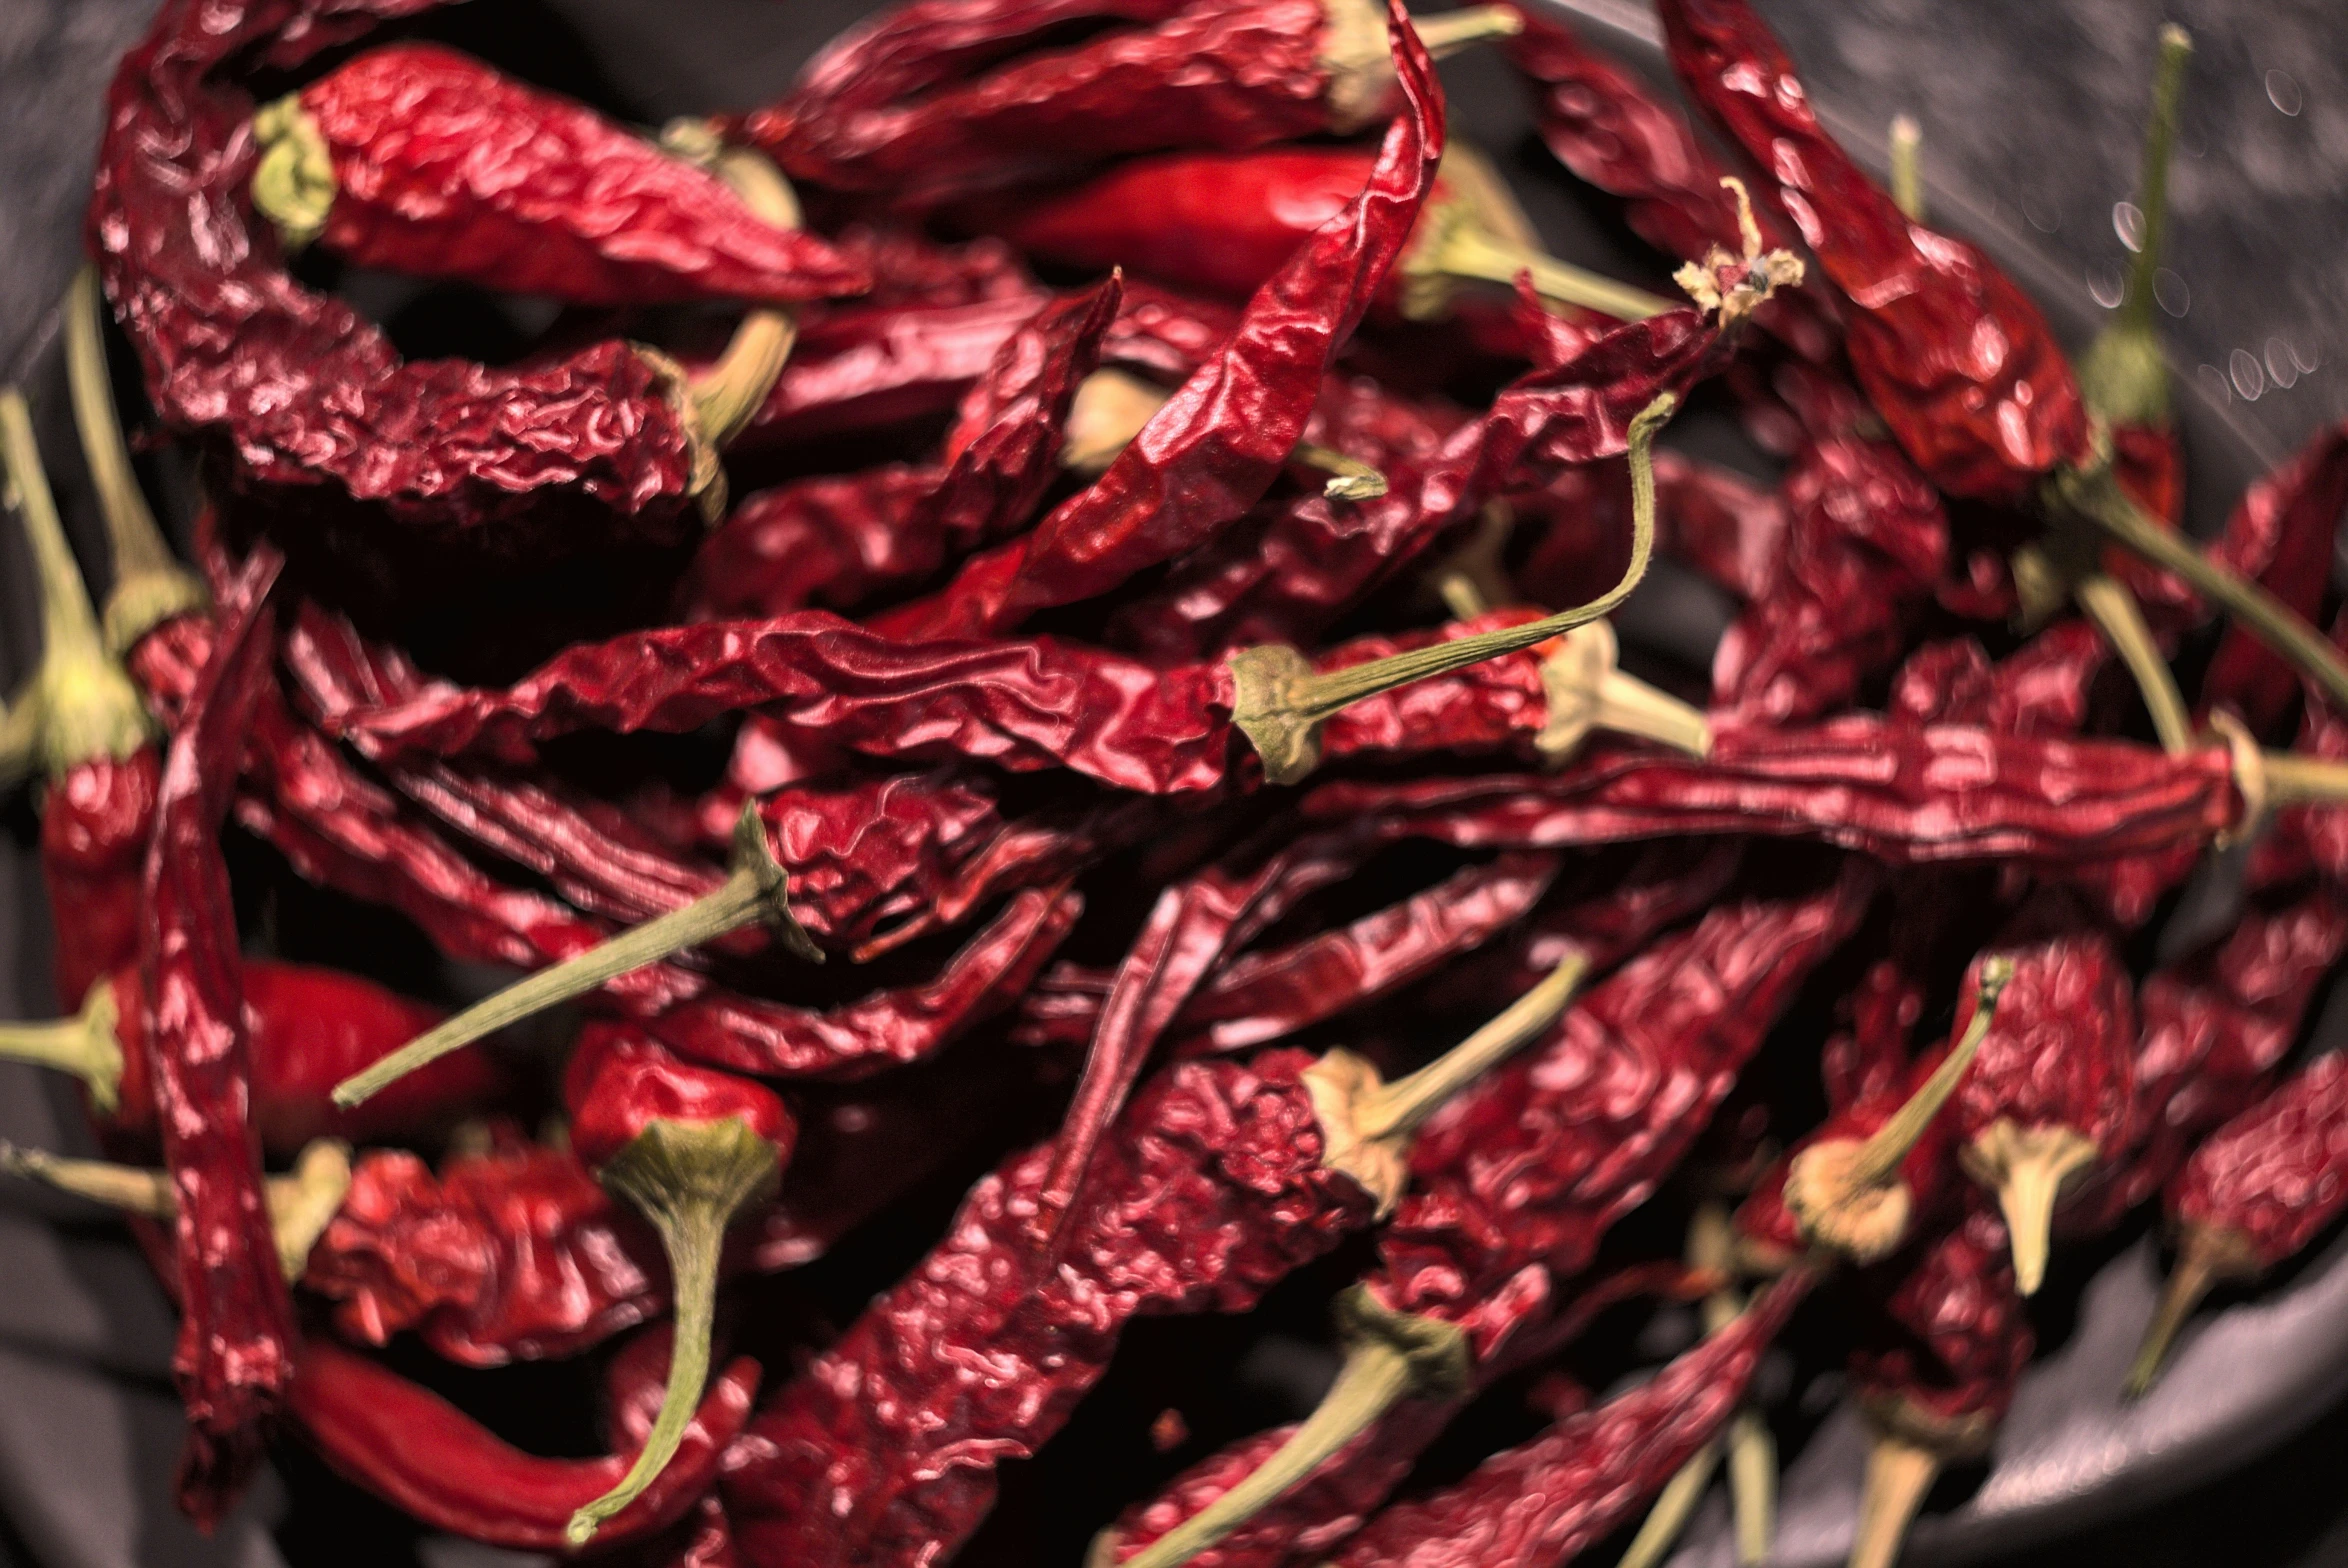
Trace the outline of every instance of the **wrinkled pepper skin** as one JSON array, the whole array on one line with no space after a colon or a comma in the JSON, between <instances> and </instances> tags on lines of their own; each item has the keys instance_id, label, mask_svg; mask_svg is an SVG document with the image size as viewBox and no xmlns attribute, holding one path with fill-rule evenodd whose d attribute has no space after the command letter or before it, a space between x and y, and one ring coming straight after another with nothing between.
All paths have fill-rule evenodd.
<instances>
[{"instance_id":1,"label":"wrinkled pepper skin","mask_svg":"<svg viewBox=\"0 0 2348 1568\"><path fill-rule=\"evenodd\" d=\"M2017 501L2059 465L2085 466L2089 458L2088 416L2070 366L2036 306L1973 246L1910 222L1820 126L1782 46L1743 0L1662 0L1659 9L1673 70L1696 103L1749 158L1845 303L1845 349L1863 390L1917 468L1952 496Z\"/></svg>"},{"instance_id":2,"label":"wrinkled pepper skin","mask_svg":"<svg viewBox=\"0 0 2348 1568\"><path fill-rule=\"evenodd\" d=\"M1812 1276L1799 1272L1767 1288L1735 1322L1686 1352L1651 1380L1594 1408L1566 1417L1538 1437L1488 1458L1464 1480L1424 1498L1393 1506L1368 1523L1333 1560L1342 1568L1533 1568L1568 1561L1627 1521L1735 1414L1765 1351L1809 1289Z\"/></svg>"},{"instance_id":3,"label":"wrinkled pepper skin","mask_svg":"<svg viewBox=\"0 0 2348 1568\"><path fill-rule=\"evenodd\" d=\"M156 409L173 430L200 436L233 461L236 485L261 497L277 491L292 526L322 526L328 512L356 510L362 523L447 538L490 531L508 556L605 540L675 541L690 527L688 500L695 487L693 440L674 373L623 342L600 342L561 361L505 370L455 360L402 362L383 333L341 301L300 288L286 275L273 244L255 238L246 196L257 147L245 130L253 100L225 76L233 61L287 68L379 21L427 10L434 0L257 0L226 16L195 0L174 0L124 61L111 88L88 234L109 301L137 350Z\"/></svg>"},{"instance_id":4,"label":"wrinkled pepper skin","mask_svg":"<svg viewBox=\"0 0 2348 1568\"><path fill-rule=\"evenodd\" d=\"M816 236L763 223L721 180L574 102L529 87L453 50L429 44L394 44L368 51L301 89L295 100L329 156L336 189L318 242L352 264L594 306L623 306L727 299L784 306L864 291L872 280Z\"/></svg>"},{"instance_id":5,"label":"wrinkled pepper skin","mask_svg":"<svg viewBox=\"0 0 2348 1568\"><path fill-rule=\"evenodd\" d=\"M1875 1409L1908 1411L1950 1426L1993 1430L2011 1404L2016 1380L2034 1348L2035 1338L2014 1283L2005 1226L1987 1197L1971 1202L1949 1227L1925 1237L1862 1276L1861 1287L1872 1305L1849 1363L1861 1402Z\"/></svg>"},{"instance_id":6,"label":"wrinkled pepper skin","mask_svg":"<svg viewBox=\"0 0 2348 1568\"><path fill-rule=\"evenodd\" d=\"M140 875L154 826L161 767L159 750L148 745L124 760L101 756L78 764L49 786L42 801L40 859L53 927L53 975L60 1007L75 1007L101 977L137 958L141 909Z\"/></svg>"},{"instance_id":7,"label":"wrinkled pepper skin","mask_svg":"<svg viewBox=\"0 0 2348 1568\"><path fill-rule=\"evenodd\" d=\"M901 1282L876 1300L840 1340L764 1404L728 1465L725 1497L746 1559L758 1568L875 1562L942 1563L992 1508L999 1463L1034 1453L1105 1370L1123 1327L1138 1314L1246 1310L1278 1279L1368 1221L1375 1202L1353 1179L1321 1165L1322 1134L1298 1075L1314 1058L1278 1050L1244 1065L1223 1060L1177 1065L1133 1102L1123 1135L1103 1146L1049 1257L1030 1236L1050 1146L1017 1155L974 1188L941 1244Z\"/></svg>"},{"instance_id":8,"label":"wrinkled pepper skin","mask_svg":"<svg viewBox=\"0 0 2348 1568\"><path fill-rule=\"evenodd\" d=\"M2319 1057L2209 1137L2175 1177L2164 1196L2171 1224L2187 1234L2202 1233L2239 1253L2247 1273L2271 1267L2301 1252L2348 1204L2348 1059L2337 1054Z\"/></svg>"}]
</instances>

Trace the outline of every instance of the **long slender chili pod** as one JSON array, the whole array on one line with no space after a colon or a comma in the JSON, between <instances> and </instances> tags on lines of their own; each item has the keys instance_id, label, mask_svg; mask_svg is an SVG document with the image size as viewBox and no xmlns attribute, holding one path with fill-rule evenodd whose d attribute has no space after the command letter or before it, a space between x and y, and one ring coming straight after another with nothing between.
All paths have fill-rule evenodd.
<instances>
[{"instance_id":1,"label":"long slender chili pod","mask_svg":"<svg viewBox=\"0 0 2348 1568\"><path fill-rule=\"evenodd\" d=\"M760 919L769 924L786 951L809 962L822 963L824 955L790 913L785 872L773 854L755 801L745 805L734 834L734 866L725 883L702 898L645 923L563 963L552 965L463 1011L336 1087L333 1098L340 1106L356 1106L397 1079L503 1027L686 948L702 944Z\"/></svg>"},{"instance_id":2,"label":"long slender chili pod","mask_svg":"<svg viewBox=\"0 0 2348 1568\"><path fill-rule=\"evenodd\" d=\"M569 1075L580 1087L572 1125L573 1147L608 1187L630 1199L653 1225L669 1258L676 1314L669 1372L657 1415L630 1469L607 1492L579 1506L564 1530L569 1545L582 1546L651 1487L683 1442L708 1378L720 1255L727 1229L741 1210L771 1195L796 1141L796 1125L775 1094L749 1080L676 1061L655 1045L614 1033L605 1036L593 1059L573 1062Z\"/></svg>"},{"instance_id":3,"label":"long slender chili pod","mask_svg":"<svg viewBox=\"0 0 2348 1568\"><path fill-rule=\"evenodd\" d=\"M87 264L77 274L66 305L64 335L69 384L78 434L111 544L113 578L103 611L107 648L120 659L149 631L176 616L204 608L209 596L198 578L177 560L165 542L132 469L115 406L104 350L104 301L95 269Z\"/></svg>"}]
</instances>

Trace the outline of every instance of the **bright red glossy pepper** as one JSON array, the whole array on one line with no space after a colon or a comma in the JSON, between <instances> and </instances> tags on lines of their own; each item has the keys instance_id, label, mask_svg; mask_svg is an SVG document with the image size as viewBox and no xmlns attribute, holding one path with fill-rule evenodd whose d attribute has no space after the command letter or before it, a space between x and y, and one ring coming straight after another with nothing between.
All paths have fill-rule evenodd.
<instances>
[{"instance_id":1,"label":"bright red glossy pepper","mask_svg":"<svg viewBox=\"0 0 2348 1568\"><path fill-rule=\"evenodd\" d=\"M452 1057L360 1111L340 1110L328 1098L334 1085L437 1022L438 1010L393 994L358 977L320 968L250 958L237 964L247 1036L252 1124L265 1151L289 1155L319 1136L368 1141L429 1134L494 1100L504 1084L500 1071L479 1051ZM0 1055L58 1068L82 1079L92 1108L105 1128L147 1140L159 1132L146 1002L137 966L129 966L93 985L80 1015L48 1024L0 1025Z\"/></svg>"},{"instance_id":2,"label":"bright red glossy pepper","mask_svg":"<svg viewBox=\"0 0 2348 1568\"><path fill-rule=\"evenodd\" d=\"M1403 1152L1422 1118L1488 1063L1538 1034L1569 1000L1580 970L1570 963L1451 1054L1388 1087L1361 1057L1273 1051L1248 1062L1181 1063L1156 1079L1130 1107L1120 1137L1106 1143L1051 1249L1039 1252L1029 1237L1053 1150L1022 1152L974 1189L940 1247L762 1410L727 1478L727 1504L754 1565L937 1559L969 1535L992 1504L998 1463L1035 1450L1103 1371L1123 1328L1135 1315L1245 1309L1279 1278L1391 1206L1404 1179Z\"/></svg>"},{"instance_id":3,"label":"bright red glossy pepper","mask_svg":"<svg viewBox=\"0 0 2348 1568\"><path fill-rule=\"evenodd\" d=\"M590 305L633 305L715 298L784 305L865 291L871 279L819 238L762 221L722 180L577 103L534 89L452 49L409 42L372 49L253 114L259 157L253 168L251 197L290 248L315 242L352 264Z\"/></svg>"},{"instance_id":4,"label":"bright red glossy pepper","mask_svg":"<svg viewBox=\"0 0 2348 1568\"><path fill-rule=\"evenodd\" d=\"M1147 29L1113 31L1069 49L1027 54L977 77L914 96L843 111L824 93L803 104L793 95L743 118L742 133L797 180L880 196L896 205L925 204L989 187L1024 182L1128 154L1179 146L1234 150L1318 134L1359 132L1395 112L1395 75L1387 52L1384 11L1368 0L1210 0L1186 6ZM1474 8L1419 25L1435 56L1509 27L1514 15L1496 8Z\"/></svg>"},{"instance_id":5,"label":"bright red glossy pepper","mask_svg":"<svg viewBox=\"0 0 2348 1568\"><path fill-rule=\"evenodd\" d=\"M669 1265L675 1316L671 1364L657 1416L632 1466L607 1491L579 1506L564 1531L569 1546L579 1547L654 1486L685 1440L708 1378L720 1256L726 1231L744 1209L770 1199L796 1142L797 1125L775 1093L745 1079L680 1062L649 1041L612 1030L585 1044L566 1070L565 1095L572 1109L572 1147L605 1186L629 1199L659 1234Z\"/></svg>"},{"instance_id":6,"label":"bright red glossy pepper","mask_svg":"<svg viewBox=\"0 0 2348 1568\"><path fill-rule=\"evenodd\" d=\"M526 1552L564 1552L567 1524L577 1509L610 1488L632 1465L629 1454L589 1459L546 1459L513 1448L436 1395L328 1339L311 1339L302 1346L288 1411L331 1469L431 1527L488 1544ZM610 1546L650 1535L690 1512L715 1480L722 1460L750 1410L760 1370L754 1361L740 1358L713 1384L685 1433L675 1460L621 1516L606 1522L599 1539Z\"/></svg>"}]
</instances>

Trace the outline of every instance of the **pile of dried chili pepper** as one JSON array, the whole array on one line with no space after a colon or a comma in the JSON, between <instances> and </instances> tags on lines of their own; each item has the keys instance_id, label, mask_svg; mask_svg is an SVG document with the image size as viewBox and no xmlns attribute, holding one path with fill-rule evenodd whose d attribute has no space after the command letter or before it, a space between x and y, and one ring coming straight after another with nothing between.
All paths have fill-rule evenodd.
<instances>
[{"instance_id":1,"label":"pile of dried chili pepper","mask_svg":"<svg viewBox=\"0 0 2348 1568\"><path fill-rule=\"evenodd\" d=\"M771 92L654 130L393 25L440 0L168 0L116 74L64 349L47 452L24 394L0 394L0 459L41 602L40 665L0 711L0 781L31 794L55 937L55 1017L0 1025L0 1055L71 1075L90 1113L86 1150L0 1149L0 1169L125 1209L180 1314L181 1507L207 1525L297 1448L426 1530L507 1548L674 1568L1027 1562L1284 1567L1566 1562L1644 1519L1625 1561L1656 1562L1724 1468L1741 1561L1769 1551L1778 1377L1813 1301L1858 1330L1834 1355L1875 1436L1853 1562L1886 1565L1936 1475L1986 1453L2034 1344L2032 1295L2078 1239L2165 1217L2179 1261L2132 1384L2144 1393L2207 1290L2283 1264L2348 1203L2348 1074L2304 1051L2310 1007L2348 945L2348 628L2324 582L2348 474L2339 430L2254 487L2208 547L2180 532L2180 454L2150 300L2188 40L2163 31L2129 301L2075 370L2031 301L1976 247L1926 226L1910 128L1888 192L1834 142L1747 0L1658 0L1671 66L1719 139L1559 20L1499 3L1424 16L1362 0L895 0ZM1501 53L1548 153L1658 251L1648 277L1610 280L1547 253L1495 164L1450 134L1434 58L1473 47ZM359 269L565 307L535 336L416 358L335 290ZM1629 605L1658 560L1701 577L1729 606L1717 648L1657 641ZM2147 937L2213 853L2246 845L2240 910L2190 943ZM1695 395L1734 407L1758 441L1737 472L1673 449L1672 416ZM106 532L95 600L47 479L80 470ZM581 1427L522 1417L492 1370L519 1362ZM124 427L202 476L152 495Z\"/></svg>"}]
</instances>

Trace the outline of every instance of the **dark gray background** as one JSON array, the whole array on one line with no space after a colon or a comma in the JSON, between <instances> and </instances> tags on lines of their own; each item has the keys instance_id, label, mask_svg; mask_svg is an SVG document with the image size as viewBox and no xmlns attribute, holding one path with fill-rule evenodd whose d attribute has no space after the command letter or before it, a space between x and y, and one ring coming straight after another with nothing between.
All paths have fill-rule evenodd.
<instances>
[{"instance_id":1,"label":"dark gray background","mask_svg":"<svg viewBox=\"0 0 2348 1568\"><path fill-rule=\"evenodd\" d=\"M1901 108L1921 119L1938 202L2007 253L2023 245L2040 260L2032 287L2109 297L2124 259L2112 208L2130 195L2154 28L2168 18L2191 26L2199 42L2175 182L2170 260L2182 313L2167 322L2181 362L2254 454L2270 461L2348 406L2341 321L2348 294L2341 187L2348 164L2348 9L2334 0L2193 0L2163 7L2109 0L1764 0L1823 106L1871 138ZM166 1384L170 1322L135 1256L89 1215L9 1189L0 1214L0 1560L90 1568L277 1560L264 1528L281 1499L267 1486L216 1541L202 1542L172 1516L165 1497L178 1420ZM151 0L0 0L0 84L8 133L0 148L0 367L17 376L44 346L50 310L74 268L104 82ZM1914 1559L2101 1564L2348 1562L2340 1474L2348 1416L2335 1411L2254 1468L2182 1493L2159 1479L2122 1515L2026 1551L2000 1549L1997 1533L1928 1532ZM581 0L563 6L648 119L755 101L858 5L757 0ZM33 859L22 839L0 834L0 1014L41 1014L51 1008ZM30 1071L0 1068L0 1135L58 1147L75 1139L70 1103ZM13 683L36 643L14 531L0 531L0 670ZM1489 141L1510 139L1514 95L1482 92L1489 68L1468 61L1453 71L1455 124ZM2313 1311L2339 1293L2336 1266L2268 1312ZM2148 1290L2153 1262L2143 1250L2113 1263L2115 1289ZM1637 6L1579 0L1576 7L1635 33L1648 28ZM2309 1366L2298 1418L2319 1412L2336 1365ZM2095 1493L2100 1450L2090 1441L2061 1451L2086 1468L2065 1483ZM2262 1445L2238 1438L2188 1469L2257 1457ZM497 1557L452 1545L432 1560L451 1564ZM2063 1409L2059 1375L2041 1399Z\"/></svg>"}]
</instances>

